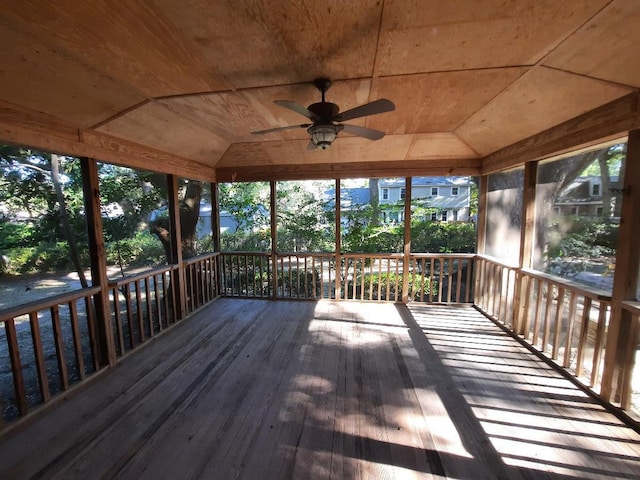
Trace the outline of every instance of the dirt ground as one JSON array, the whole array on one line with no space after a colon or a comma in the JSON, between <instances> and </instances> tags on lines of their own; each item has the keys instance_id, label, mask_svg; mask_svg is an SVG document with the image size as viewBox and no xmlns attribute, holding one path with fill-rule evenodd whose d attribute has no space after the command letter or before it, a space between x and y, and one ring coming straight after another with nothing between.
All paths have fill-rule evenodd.
<instances>
[{"instance_id":1,"label":"dirt ground","mask_svg":"<svg viewBox=\"0 0 640 480\"><path fill-rule=\"evenodd\" d=\"M6 309L52 296L80 289L81 285L77 272L70 273L59 273L37 274L14 276L0 276L0 310ZM116 279L121 277L122 273L118 266L112 266L107 268L107 274L110 279ZM124 270L125 275L130 275L148 269L145 267L142 268ZM90 284L90 280L91 276L89 270L85 274Z\"/></svg>"}]
</instances>

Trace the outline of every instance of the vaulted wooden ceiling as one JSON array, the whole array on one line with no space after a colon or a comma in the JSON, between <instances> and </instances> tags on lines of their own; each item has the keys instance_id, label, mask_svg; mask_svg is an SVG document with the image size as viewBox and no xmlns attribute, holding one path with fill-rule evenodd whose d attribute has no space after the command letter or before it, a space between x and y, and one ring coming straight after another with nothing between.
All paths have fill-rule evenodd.
<instances>
[{"instance_id":1,"label":"vaulted wooden ceiling","mask_svg":"<svg viewBox=\"0 0 640 480\"><path fill-rule=\"evenodd\" d=\"M636 0L265 0L158 0L122 2L103 0L29 0L3 3L0 13L0 140L14 142L143 167L213 179L285 177L433 172L476 173L514 164L534 147L538 155L617 134L639 126L637 97L640 86L640 3ZM326 98L345 110L385 96L396 104L396 111L349 122L386 131L384 139L374 142L342 133L328 151L307 151L308 135L304 129L254 136L250 131L306 122L303 117L272 103L283 98L307 105L319 100L319 93L310 82L319 76L334 80Z\"/></svg>"}]
</instances>

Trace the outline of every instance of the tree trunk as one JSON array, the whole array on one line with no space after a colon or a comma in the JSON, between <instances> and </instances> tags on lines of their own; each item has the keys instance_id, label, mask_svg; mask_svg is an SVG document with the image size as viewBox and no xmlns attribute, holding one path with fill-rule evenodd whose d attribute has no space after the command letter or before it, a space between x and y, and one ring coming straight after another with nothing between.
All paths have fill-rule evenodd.
<instances>
[{"instance_id":1,"label":"tree trunk","mask_svg":"<svg viewBox=\"0 0 640 480\"><path fill-rule=\"evenodd\" d=\"M179 203L179 209L180 225L182 236L182 242L181 246L183 259L189 258L196 255L196 232L199 216L200 204L203 186L201 182L190 181L187 185L184 196ZM157 236L163 245L168 264L170 263L171 253L171 237L169 221L168 217L162 217L150 223L150 231Z\"/></svg>"},{"instance_id":2,"label":"tree trunk","mask_svg":"<svg viewBox=\"0 0 640 480\"><path fill-rule=\"evenodd\" d=\"M611 182L608 163L610 155L602 155L598 157L599 169L600 167L601 184L602 212L602 217L606 219L610 219L612 214L612 201Z\"/></svg>"},{"instance_id":3,"label":"tree trunk","mask_svg":"<svg viewBox=\"0 0 640 480\"><path fill-rule=\"evenodd\" d=\"M380 222L380 216L379 193L379 179L375 178L371 178L369 181L369 192L371 209L371 226L374 227L379 226Z\"/></svg>"},{"instance_id":4,"label":"tree trunk","mask_svg":"<svg viewBox=\"0 0 640 480\"><path fill-rule=\"evenodd\" d=\"M59 156L55 154L51 154L51 176L53 185L57 197L62 228L68 243L71 258L78 274L80 282L83 288L88 288L88 283L84 274L84 270L81 264L80 257L72 230L70 226L66 208L66 204L59 176Z\"/></svg>"}]
</instances>

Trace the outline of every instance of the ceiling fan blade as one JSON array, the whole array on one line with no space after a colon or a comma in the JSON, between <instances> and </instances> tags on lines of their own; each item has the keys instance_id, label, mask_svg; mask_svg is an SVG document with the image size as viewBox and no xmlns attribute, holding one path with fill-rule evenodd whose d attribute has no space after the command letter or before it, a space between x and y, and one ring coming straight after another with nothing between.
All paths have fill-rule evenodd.
<instances>
[{"instance_id":1,"label":"ceiling fan blade","mask_svg":"<svg viewBox=\"0 0 640 480\"><path fill-rule=\"evenodd\" d=\"M306 117L314 121L318 119L316 115L305 107L295 102L286 100L275 100L274 103L283 107L289 109Z\"/></svg>"},{"instance_id":2,"label":"ceiling fan blade","mask_svg":"<svg viewBox=\"0 0 640 480\"><path fill-rule=\"evenodd\" d=\"M385 132L369 128L352 125L344 124L343 127L344 127L343 131L355 135L372 140L379 140L385 136Z\"/></svg>"},{"instance_id":3,"label":"ceiling fan blade","mask_svg":"<svg viewBox=\"0 0 640 480\"><path fill-rule=\"evenodd\" d=\"M299 125L294 125L279 127L274 128L251 132L251 134L255 135L259 135L264 134L275 132L291 129L300 128L307 128L311 126L311 124L301 124Z\"/></svg>"},{"instance_id":4,"label":"ceiling fan blade","mask_svg":"<svg viewBox=\"0 0 640 480\"><path fill-rule=\"evenodd\" d=\"M391 111L395 110L395 105L389 99L380 99L354 108L338 114L333 120L340 122L354 119L362 117Z\"/></svg>"}]
</instances>

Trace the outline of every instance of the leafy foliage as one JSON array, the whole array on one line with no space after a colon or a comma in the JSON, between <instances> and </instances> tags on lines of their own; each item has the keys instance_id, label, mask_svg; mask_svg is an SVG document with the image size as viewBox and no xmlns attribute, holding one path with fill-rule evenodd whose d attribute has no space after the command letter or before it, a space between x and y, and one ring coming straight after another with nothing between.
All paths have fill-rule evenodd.
<instances>
[{"instance_id":1,"label":"leafy foliage","mask_svg":"<svg viewBox=\"0 0 640 480\"><path fill-rule=\"evenodd\" d=\"M48 272L53 270L68 271L74 269L69 252L68 240L61 226L61 214L53 182L51 153L0 144L0 254L9 257L8 268L4 269L6 273ZM99 164L99 172L104 232L108 262L123 264L157 263L163 255L158 240L144 233L150 212L163 204L167 189L164 175L157 174L106 164ZM79 159L71 157L58 157L65 209L73 238L78 244L78 251L82 265L88 266L87 239L85 222L81 167Z\"/></svg>"},{"instance_id":2,"label":"leafy foliage","mask_svg":"<svg viewBox=\"0 0 640 480\"><path fill-rule=\"evenodd\" d=\"M594 257L614 255L617 246L618 232L618 224L608 219L575 216L558 219L550 225L547 249L548 258L569 257Z\"/></svg>"},{"instance_id":3,"label":"leafy foliage","mask_svg":"<svg viewBox=\"0 0 640 480\"><path fill-rule=\"evenodd\" d=\"M476 249L476 229L475 224L469 223L451 223L424 221L412 222L411 234L412 244L412 251L424 253L473 253Z\"/></svg>"}]
</instances>

